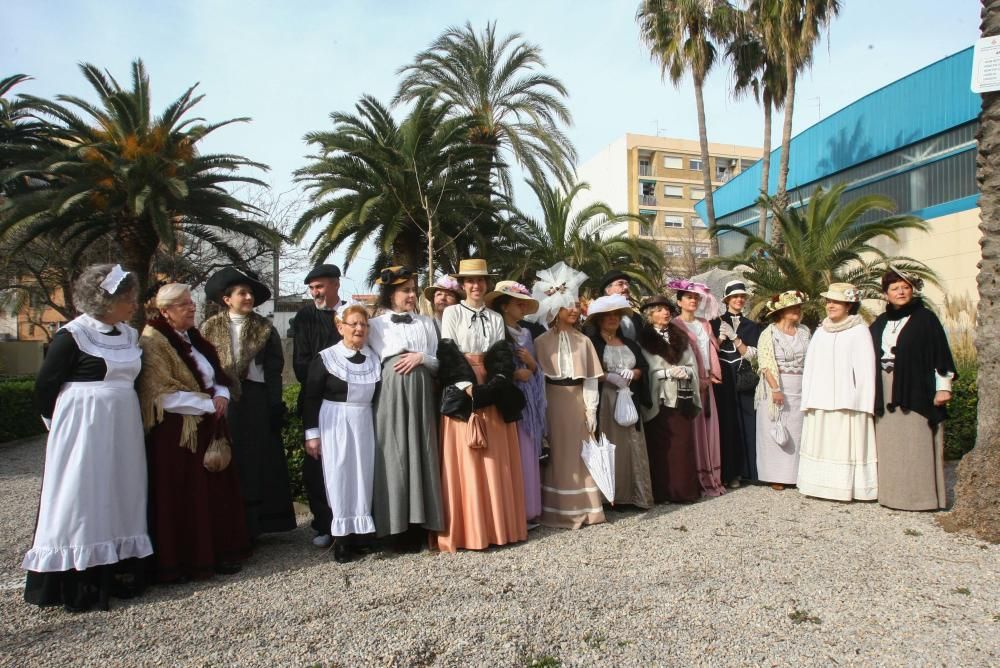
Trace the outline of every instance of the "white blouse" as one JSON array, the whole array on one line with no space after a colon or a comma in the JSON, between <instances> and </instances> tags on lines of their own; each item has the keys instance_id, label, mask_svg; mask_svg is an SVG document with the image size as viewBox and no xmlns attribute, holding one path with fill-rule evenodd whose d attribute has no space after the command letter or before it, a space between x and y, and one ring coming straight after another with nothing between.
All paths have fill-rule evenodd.
<instances>
[{"instance_id":1,"label":"white blouse","mask_svg":"<svg viewBox=\"0 0 1000 668\"><path fill-rule=\"evenodd\" d=\"M438 371L439 363L436 354L438 342L438 336L433 320L426 316L409 313L412 319L410 323L393 323L392 315L403 315L389 311L371 320L370 325L368 344L382 362L393 355L408 352L422 354L421 364L434 374Z\"/></svg>"},{"instance_id":2,"label":"white blouse","mask_svg":"<svg viewBox=\"0 0 1000 668\"><path fill-rule=\"evenodd\" d=\"M448 307L443 312L440 337L454 340L462 353L482 354L486 352L491 345L505 338L505 325L501 315L485 307L474 309L464 301Z\"/></svg>"},{"instance_id":3,"label":"white blouse","mask_svg":"<svg viewBox=\"0 0 1000 668\"><path fill-rule=\"evenodd\" d=\"M708 333L700 320L695 320L690 322L679 319L695 336L701 358L707 366L711 360L710 353L710 341Z\"/></svg>"},{"instance_id":4,"label":"white blouse","mask_svg":"<svg viewBox=\"0 0 1000 668\"><path fill-rule=\"evenodd\" d=\"M229 313L230 323L230 330L231 344L234 358L242 352L239 344L243 325L248 317L246 316ZM263 383L265 380L262 366L254 359L249 362L246 379L255 382ZM243 360L235 359L237 364Z\"/></svg>"},{"instance_id":5,"label":"white blouse","mask_svg":"<svg viewBox=\"0 0 1000 668\"><path fill-rule=\"evenodd\" d=\"M184 415L201 415L215 412L215 408L212 398L207 397L201 392L177 391L163 396L163 409L168 412ZM205 386L214 387L215 396L230 399L229 389L215 383L214 371L209 361L192 346L191 351L197 367ZM190 339L186 332L177 331L178 336L190 343Z\"/></svg>"}]
</instances>

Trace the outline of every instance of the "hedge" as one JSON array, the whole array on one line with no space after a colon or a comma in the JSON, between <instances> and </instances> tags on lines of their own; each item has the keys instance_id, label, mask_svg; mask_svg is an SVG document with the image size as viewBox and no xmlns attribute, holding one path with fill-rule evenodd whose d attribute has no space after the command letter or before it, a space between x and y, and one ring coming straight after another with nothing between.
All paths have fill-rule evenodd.
<instances>
[{"instance_id":1,"label":"hedge","mask_svg":"<svg viewBox=\"0 0 1000 668\"><path fill-rule=\"evenodd\" d=\"M948 409L949 417L945 424L945 442L944 451L945 459L954 460L960 459L963 455L972 450L976 443L978 415L977 363L973 360L961 360L957 362L958 378L953 384L953 396Z\"/></svg>"},{"instance_id":2,"label":"hedge","mask_svg":"<svg viewBox=\"0 0 1000 668\"><path fill-rule=\"evenodd\" d=\"M304 432L301 419L298 413L298 399L300 386L297 384L284 386L283 391L283 399L288 409L286 424L282 432L282 440L287 460L289 479L293 498L299 501L305 501L306 493L303 485L301 471L303 459L306 455L304 451Z\"/></svg>"},{"instance_id":3,"label":"hedge","mask_svg":"<svg viewBox=\"0 0 1000 668\"><path fill-rule=\"evenodd\" d=\"M0 443L33 436L44 433L45 429L34 403L34 377L12 377L0 380Z\"/></svg>"}]
</instances>

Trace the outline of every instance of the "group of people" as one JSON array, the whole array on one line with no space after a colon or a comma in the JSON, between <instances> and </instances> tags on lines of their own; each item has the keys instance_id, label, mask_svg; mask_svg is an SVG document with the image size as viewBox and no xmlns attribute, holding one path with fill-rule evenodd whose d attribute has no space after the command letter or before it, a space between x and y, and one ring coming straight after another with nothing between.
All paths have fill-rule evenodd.
<instances>
[{"instance_id":1,"label":"group of people","mask_svg":"<svg viewBox=\"0 0 1000 668\"><path fill-rule=\"evenodd\" d=\"M293 320L293 360L304 430L303 480L319 547L331 547L338 563L382 545L400 551L477 549L523 541L534 526L576 528L605 521L605 504L646 509L660 502L690 503L754 480L820 498L872 500L903 511L944 508L943 422L955 369L943 328L919 297L921 281L895 268L882 277L887 310L868 328L859 313L862 293L849 283L833 283L824 294L827 316L813 334L801 323L805 294L791 290L768 299L761 324L744 315L748 289L739 279L725 285L721 310L707 285L678 278L633 309L628 275L614 270L599 280L599 295L582 310L579 291L587 276L561 263L538 273L533 287L495 279L482 259L468 259L422 292L433 314L420 315L417 275L401 265L381 270L377 312L339 298L339 268L320 264L305 278L312 300ZM164 584L238 571L259 534L296 528L280 432L286 414L281 398L282 344L270 322L252 310L271 295L256 276L229 266L206 282L206 297L223 308L196 329L189 286L173 283L158 288L142 335L127 324L138 304L136 277L115 264L88 267L75 285L74 302L83 314L57 332L37 380L38 403L50 429L35 542L26 556L26 601L76 610L108 606L109 596L135 596L149 576ZM615 445L613 493L603 492L583 455L584 442L605 439Z\"/></svg>"}]
</instances>

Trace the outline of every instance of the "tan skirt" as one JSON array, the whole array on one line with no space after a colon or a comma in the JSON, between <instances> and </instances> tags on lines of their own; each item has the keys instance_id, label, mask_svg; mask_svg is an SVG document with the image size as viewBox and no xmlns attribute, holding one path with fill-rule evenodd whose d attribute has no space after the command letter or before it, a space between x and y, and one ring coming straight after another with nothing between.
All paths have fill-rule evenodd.
<instances>
[{"instance_id":1,"label":"tan skirt","mask_svg":"<svg viewBox=\"0 0 1000 668\"><path fill-rule=\"evenodd\" d=\"M598 428L599 432L604 434L611 443L615 444L615 504L629 504L646 509L652 507L653 499L650 469L645 436L641 421L629 427L623 427L614 420L615 404L617 400L618 388L610 383L605 383L601 393Z\"/></svg>"},{"instance_id":2,"label":"tan skirt","mask_svg":"<svg viewBox=\"0 0 1000 668\"><path fill-rule=\"evenodd\" d=\"M440 551L453 552L459 549L484 549L491 545L498 545L527 540L527 533L522 472L516 423L505 423L496 407L491 406L477 411L485 423L487 445L484 449L470 447L469 424L443 415L440 422L441 445L441 480L445 528L431 540ZM466 355L480 383L486 378L481 355Z\"/></svg>"},{"instance_id":3,"label":"tan skirt","mask_svg":"<svg viewBox=\"0 0 1000 668\"><path fill-rule=\"evenodd\" d=\"M875 423L878 458L878 500L881 505L895 509L913 511L942 509L946 507L946 495L943 464L943 425L930 426L926 418L917 413L898 409L893 412L886 411ZM883 396L892 397L892 375L882 370Z\"/></svg>"},{"instance_id":4,"label":"tan skirt","mask_svg":"<svg viewBox=\"0 0 1000 668\"><path fill-rule=\"evenodd\" d=\"M586 524L597 524L605 521L600 491L585 465L581 455L583 442L589 435L586 423L582 386L563 386L546 384L547 414L550 436L550 457L542 472L542 510L541 525L560 528L579 528Z\"/></svg>"}]
</instances>

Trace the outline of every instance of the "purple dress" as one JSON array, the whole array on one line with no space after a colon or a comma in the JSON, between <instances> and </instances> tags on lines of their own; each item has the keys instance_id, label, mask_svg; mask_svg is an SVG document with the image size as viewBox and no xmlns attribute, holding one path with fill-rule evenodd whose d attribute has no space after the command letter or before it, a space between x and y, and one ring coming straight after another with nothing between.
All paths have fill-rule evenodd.
<instances>
[{"instance_id":1,"label":"purple dress","mask_svg":"<svg viewBox=\"0 0 1000 668\"><path fill-rule=\"evenodd\" d=\"M526 519L531 520L540 516L542 512L539 458L541 451L541 442L545 431L546 413L546 398L543 372L537 366L535 372L528 381L516 383L525 396L526 406L517 425L524 484ZM518 330L508 326L507 330L517 346L526 349L533 358L536 356L532 337L530 331L524 328ZM520 360L516 360L517 368L526 368Z\"/></svg>"}]
</instances>

